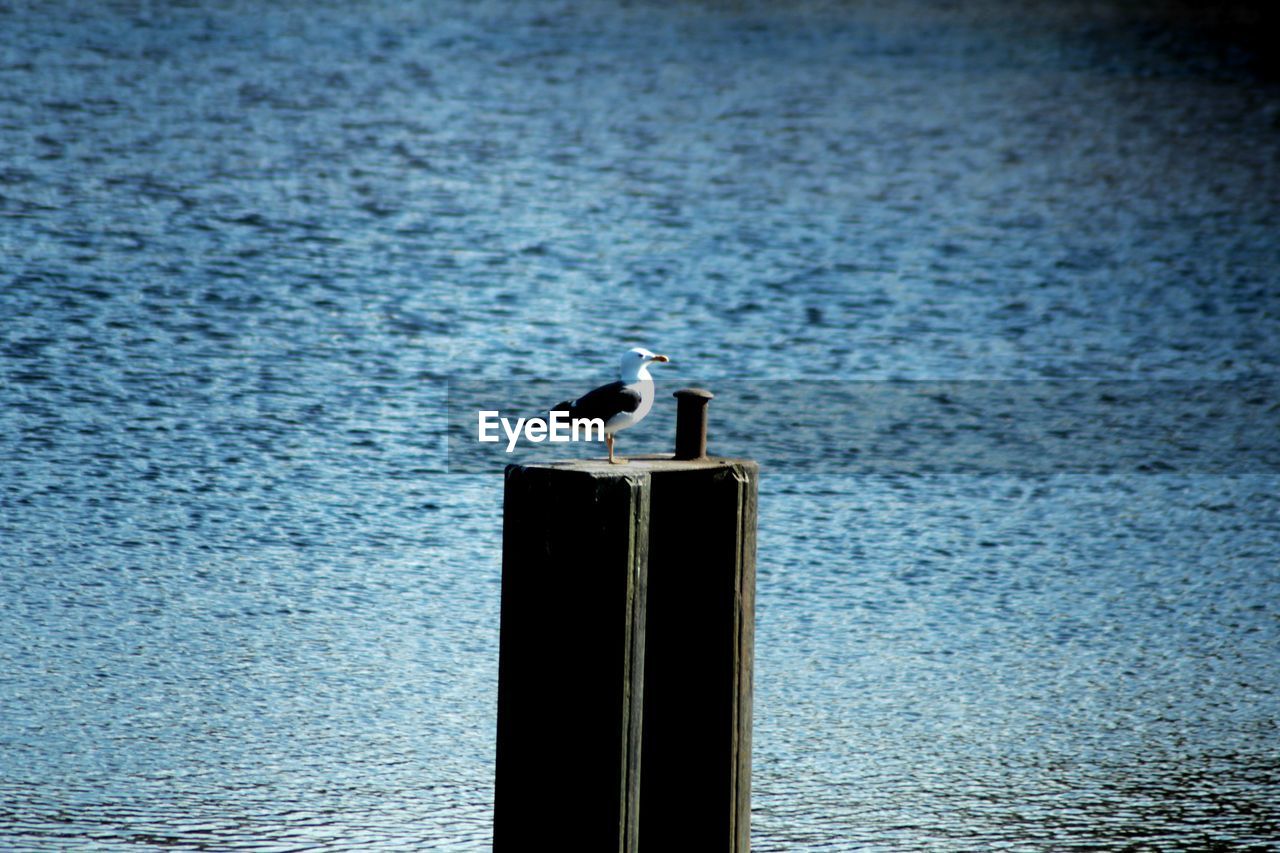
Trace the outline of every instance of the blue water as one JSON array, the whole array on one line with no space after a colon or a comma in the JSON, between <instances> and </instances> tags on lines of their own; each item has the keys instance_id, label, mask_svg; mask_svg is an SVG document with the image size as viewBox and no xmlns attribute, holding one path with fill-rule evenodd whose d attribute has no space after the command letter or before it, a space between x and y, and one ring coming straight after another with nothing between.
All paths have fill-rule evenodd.
<instances>
[{"instance_id":1,"label":"blue water","mask_svg":"<svg viewBox=\"0 0 1280 853\"><path fill-rule=\"evenodd\" d=\"M694 380L728 390L740 379L1123 381L1138 397L1145 381L1274 381L1280 366L1280 165L1275 156L1280 94L1235 47L1196 36L1185 17L1085 4L620 3L66 3L0 4L0 847L8 849L483 849L489 844L493 783L502 483L490 474L449 473L444 406L450 379L552 377L580 387L609 378L620 344L669 353L660 392ZM1280 458L1254 423L1240 423L1256 452L1227 467L1184 464L1203 427L1170 413L1153 427L1178 454L1104 472L907 470L764 470L761 499L752 830L756 850L1266 849L1280 834ZM622 435L629 450L667 450L670 433L650 423ZM750 432L718 446L713 451L752 456Z\"/></svg>"}]
</instances>

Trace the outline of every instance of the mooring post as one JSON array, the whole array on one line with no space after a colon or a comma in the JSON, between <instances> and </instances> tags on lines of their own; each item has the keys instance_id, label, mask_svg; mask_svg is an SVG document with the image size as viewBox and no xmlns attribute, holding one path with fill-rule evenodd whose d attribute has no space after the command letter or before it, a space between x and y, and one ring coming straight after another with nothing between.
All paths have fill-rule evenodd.
<instances>
[{"instance_id":1,"label":"mooring post","mask_svg":"<svg viewBox=\"0 0 1280 853\"><path fill-rule=\"evenodd\" d=\"M754 461L706 456L706 390L678 391L677 455L630 456L625 466L585 460L507 467L505 492L494 849L522 851L541 841L569 851L697 850L701 853L746 853L749 849L755 562L758 467Z\"/></svg>"},{"instance_id":2,"label":"mooring post","mask_svg":"<svg viewBox=\"0 0 1280 853\"><path fill-rule=\"evenodd\" d=\"M706 457L708 416L707 407L714 395L705 389L695 388L686 388L673 393L677 400L677 422L674 458L682 460L701 459Z\"/></svg>"},{"instance_id":3,"label":"mooring post","mask_svg":"<svg viewBox=\"0 0 1280 853\"><path fill-rule=\"evenodd\" d=\"M644 624L650 490L648 473L638 468L586 463L582 466L507 466L505 485L495 801L493 849L518 852L549 843L558 849L631 852L637 849L641 707L643 680Z\"/></svg>"}]
</instances>

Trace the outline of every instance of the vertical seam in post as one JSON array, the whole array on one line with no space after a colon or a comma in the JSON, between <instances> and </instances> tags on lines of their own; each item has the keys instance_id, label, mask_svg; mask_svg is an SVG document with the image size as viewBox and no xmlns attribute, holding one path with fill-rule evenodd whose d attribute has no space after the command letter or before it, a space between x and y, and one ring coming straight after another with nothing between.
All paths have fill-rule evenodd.
<instances>
[{"instance_id":1,"label":"vertical seam in post","mask_svg":"<svg viewBox=\"0 0 1280 853\"><path fill-rule=\"evenodd\" d=\"M630 494L630 517L628 526L630 562L629 568L630 578L626 618L627 623L626 640L627 681L625 695L624 760L622 812L619 842L623 853L634 853L638 850L639 821L640 762L642 742L644 645L642 639L645 607L643 582L647 574L650 479L647 475L626 478Z\"/></svg>"},{"instance_id":2,"label":"vertical seam in post","mask_svg":"<svg viewBox=\"0 0 1280 853\"><path fill-rule=\"evenodd\" d=\"M625 481L629 493L627 526L628 534L627 552L628 556L627 577L628 592L625 602L623 643L624 675L621 738L620 748L623 771L619 780L620 818L618 829L618 850L622 853L627 853L629 836L629 796L631 764L630 745L633 669L631 633L634 629L632 620L634 566L636 558L636 534L635 491L628 477Z\"/></svg>"}]
</instances>

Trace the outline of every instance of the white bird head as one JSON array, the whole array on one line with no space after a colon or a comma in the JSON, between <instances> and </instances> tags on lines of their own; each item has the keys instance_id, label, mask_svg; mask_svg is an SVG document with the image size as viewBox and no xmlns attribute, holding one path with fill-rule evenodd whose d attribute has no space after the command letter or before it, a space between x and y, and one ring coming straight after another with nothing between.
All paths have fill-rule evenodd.
<instances>
[{"instance_id":1,"label":"white bird head","mask_svg":"<svg viewBox=\"0 0 1280 853\"><path fill-rule=\"evenodd\" d=\"M647 368L650 363L666 363L670 361L667 356L655 354L646 349L637 347L626 352L622 357L620 367L621 376L624 380L632 380L638 378L647 378Z\"/></svg>"}]
</instances>

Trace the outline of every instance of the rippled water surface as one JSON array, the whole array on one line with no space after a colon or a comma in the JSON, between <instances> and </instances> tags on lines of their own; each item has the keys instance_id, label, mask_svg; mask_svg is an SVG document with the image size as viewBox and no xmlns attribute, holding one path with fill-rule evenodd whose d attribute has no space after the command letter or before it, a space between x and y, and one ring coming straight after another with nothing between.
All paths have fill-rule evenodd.
<instances>
[{"instance_id":1,"label":"rippled water surface","mask_svg":"<svg viewBox=\"0 0 1280 853\"><path fill-rule=\"evenodd\" d=\"M1271 433L1280 350L1280 93L1236 46L1195 35L1196 17L1087 3L581 3L0 3L0 847L19 849L483 849L489 844L493 790L501 481L490 473L451 473L444 431L448 382L548 376L577 388L608 379L620 346L641 344L673 355L662 389L697 380L732 393L741 379L946 381L1117 382L1152 422L1136 461L1097 439L1099 465L921 466L933 436L955 432L956 406L940 405L911 421L912 464L766 465L761 496L752 844L759 850L1266 849L1280 834L1280 436ZM1161 401L1185 382L1218 389L1200 421ZM668 432L660 415L619 439L631 448L666 450ZM737 426L713 450L752 456L754 431ZM758 424L762 457L782 439ZM1211 438L1216 465L1194 461Z\"/></svg>"}]
</instances>

